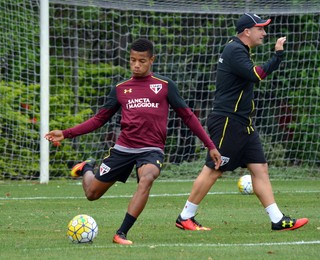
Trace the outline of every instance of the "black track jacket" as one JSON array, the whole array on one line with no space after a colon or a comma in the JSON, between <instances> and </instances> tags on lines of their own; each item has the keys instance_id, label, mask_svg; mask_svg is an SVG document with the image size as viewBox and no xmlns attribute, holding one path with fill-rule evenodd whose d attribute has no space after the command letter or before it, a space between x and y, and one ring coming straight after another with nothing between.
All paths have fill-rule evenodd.
<instances>
[{"instance_id":1,"label":"black track jacket","mask_svg":"<svg viewBox=\"0 0 320 260\"><path fill-rule=\"evenodd\" d=\"M247 126L251 126L252 122L251 116L255 108L253 99L254 95L253 92L254 84L263 79L277 69L282 59L283 51L276 51L270 60L261 66L255 66L250 57L249 47L243 44L238 37L233 37L231 41L225 47L218 61L215 97L213 103L213 114L227 116L237 120Z\"/></svg>"}]
</instances>

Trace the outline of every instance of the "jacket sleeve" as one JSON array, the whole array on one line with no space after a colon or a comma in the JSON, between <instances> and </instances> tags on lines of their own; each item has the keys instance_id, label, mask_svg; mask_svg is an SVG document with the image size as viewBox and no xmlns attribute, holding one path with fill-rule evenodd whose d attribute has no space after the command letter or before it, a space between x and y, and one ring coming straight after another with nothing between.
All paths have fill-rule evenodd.
<instances>
[{"instance_id":1,"label":"jacket sleeve","mask_svg":"<svg viewBox=\"0 0 320 260\"><path fill-rule=\"evenodd\" d=\"M210 150L217 148L216 147L202 126L200 122L193 112L192 112L190 108L186 108L176 108L175 111L178 115L194 134L203 142L204 146L208 148Z\"/></svg>"},{"instance_id":2,"label":"jacket sleeve","mask_svg":"<svg viewBox=\"0 0 320 260\"><path fill-rule=\"evenodd\" d=\"M168 97L169 103L177 114L183 121L188 128L203 142L204 146L211 150L216 148L214 144L204 129L197 117L187 105L186 103L179 93L178 89L176 85L173 81L170 81L169 84Z\"/></svg>"},{"instance_id":3,"label":"jacket sleeve","mask_svg":"<svg viewBox=\"0 0 320 260\"><path fill-rule=\"evenodd\" d=\"M86 121L78 125L68 129L62 131L63 133L64 138L72 138L85 134L89 133L101 127L113 116L116 111L116 110L101 108L98 112L98 113Z\"/></svg>"},{"instance_id":4,"label":"jacket sleeve","mask_svg":"<svg viewBox=\"0 0 320 260\"><path fill-rule=\"evenodd\" d=\"M251 59L248 52L245 48L241 48L237 47L230 53L230 65L234 73L243 78L252 82L258 82L262 80L278 68L282 60L283 55L283 51L278 51L273 54L270 60L262 65L255 65Z\"/></svg>"},{"instance_id":5,"label":"jacket sleeve","mask_svg":"<svg viewBox=\"0 0 320 260\"><path fill-rule=\"evenodd\" d=\"M116 113L120 106L120 105L117 101L115 88L113 88L108 96L106 104L92 117L84 122L78 125L68 129L63 130L64 139L65 138L74 138L74 137L89 133L101 127Z\"/></svg>"},{"instance_id":6,"label":"jacket sleeve","mask_svg":"<svg viewBox=\"0 0 320 260\"><path fill-rule=\"evenodd\" d=\"M261 66L254 66L254 71L257 77L261 80L265 78L275 70L278 69L283 57L283 51L276 51L270 60Z\"/></svg>"}]
</instances>

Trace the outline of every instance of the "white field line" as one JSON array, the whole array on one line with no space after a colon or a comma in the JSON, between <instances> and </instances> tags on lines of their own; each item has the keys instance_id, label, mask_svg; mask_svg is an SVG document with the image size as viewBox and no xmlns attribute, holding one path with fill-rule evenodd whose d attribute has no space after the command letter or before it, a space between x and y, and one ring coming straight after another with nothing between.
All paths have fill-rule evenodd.
<instances>
[{"instance_id":1,"label":"white field line","mask_svg":"<svg viewBox=\"0 0 320 260\"><path fill-rule=\"evenodd\" d=\"M89 248L88 246L84 245L78 245L75 247L68 247L67 251L74 249L76 250L83 249L87 251L90 249L95 249L118 248L124 247L139 248L149 248L172 247L227 247L251 247L274 246L288 246L297 245L295 246L304 245L320 245L320 240L314 240L312 241L305 241L283 242L275 242L253 243L237 243L233 244L233 243L228 244L216 243L208 243L204 244L200 243L195 243L189 244L191 243L182 244L184 243L170 244L172 243L164 244L134 244L129 246L127 245L123 246L123 245L112 244L101 246L97 246L93 245ZM55 251L64 250L67 248L37 248L36 251Z\"/></svg>"},{"instance_id":2,"label":"white field line","mask_svg":"<svg viewBox=\"0 0 320 260\"><path fill-rule=\"evenodd\" d=\"M0 197L0 201L3 200L62 200L71 199L69 200L80 199L85 199L85 196L81 197L70 196L60 197L47 197L41 196L43 197L16 197L18 198L12 197ZM150 197L178 197L189 196L189 193L178 193L176 194L165 193L161 194L150 194ZM133 194L129 194L131 195L115 195L103 196L99 199L108 199L127 198L131 198ZM230 195L239 194L239 192L210 192L206 195ZM281 193L320 193L320 190L316 190L314 191L281 191ZM252 196L250 195L242 195L245 196Z\"/></svg>"}]
</instances>

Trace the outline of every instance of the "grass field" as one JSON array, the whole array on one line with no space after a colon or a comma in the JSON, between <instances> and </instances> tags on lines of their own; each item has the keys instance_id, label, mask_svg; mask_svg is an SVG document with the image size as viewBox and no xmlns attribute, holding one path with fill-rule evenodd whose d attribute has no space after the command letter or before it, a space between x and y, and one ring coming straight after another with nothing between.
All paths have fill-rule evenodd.
<instances>
[{"instance_id":1,"label":"grass field","mask_svg":"<svg viewBox=\"0 0 320 260\"><path fill-rule=\"evenodd\" d=\"M0 182L0 209L1 223L0 240L1 244L0 259L157 259L293 259L319 259L320 245L320 180L272 180L278 205L285 214L296 217L309 217L309 224L299 230L283 232L271 232L268 216L254 195L240 195L237 191L236 178L220 178L200 206L197 220L207 226L212 227L212 231L194 232L177 229L173 223L184 205L191 188L192 181L159 180L155 182L147 207L128 234L128 239L135 241L133 246L120 246L112 243L112 237L120 225L126 211L128 202L136 187L136 183L132 180L126 184L118 183L100 200L90 202L85 200L80 181L74 180L50 181L49 185L28 181L10 181ZM88 214L95 218L99 226L99 233L93 244L73 244L66 236L67 225L70 219L77 214Z\"/></svg>"}]
</instances>

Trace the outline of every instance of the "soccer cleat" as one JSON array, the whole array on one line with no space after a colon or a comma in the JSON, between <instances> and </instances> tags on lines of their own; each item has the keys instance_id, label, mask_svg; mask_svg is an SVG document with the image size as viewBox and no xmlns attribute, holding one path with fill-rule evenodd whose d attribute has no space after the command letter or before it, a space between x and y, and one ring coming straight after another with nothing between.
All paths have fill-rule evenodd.
<instances>
[{"instance_id":1,"label":"soccer cleat","mask_svg":"<svg viewBox=\"0 0 320 260\"><path fill-rule=\"evenodd\" d=\"M75 165L71 170L71 176L74 177L78 177L83 175L83 172L82 172L85 165L88 165L92 167L93 169L94 167L96 162L95 159L91 158L88 159L82 162Z\"/></svg>"},{"instance_id":2,"label":"soccer cleat","mask_svg":"<svg viewBox=\"0 0 320 260\"><path fill-rule=\"evenodd\" d=\"M113 239L113 243L115 243L123 245L129 245L133 244L133 242L127 239L125 234L122 231L121 233L117 232L114 236Z\"/></svg>"},{"instance_id":3,"label":"soccer cleat","mask_svg":"<svg viewBox=\"0 0 320 260\"><path fill-rule=\"evenodd\" d=\"M308 218L294 219L284 215L282 219L277 223L272 223L272 230L280 231L291 230L297 229L303 226L308 223Z\"/></svg>"},{"instance_id":4,"label":"soccer cleat","mask_svg":"<svg viewBox=\"0 0 320 260\"><path fill-rule=\"evenodd\" d=\"M207 231L212 229L210 228L204 227L198 222L193 218L195 217L190 218L185 220L181 218L181 215L179 215L176 221L176 227L177 227L184 230L202 231Z\"/></svg>"}]
</instances>

